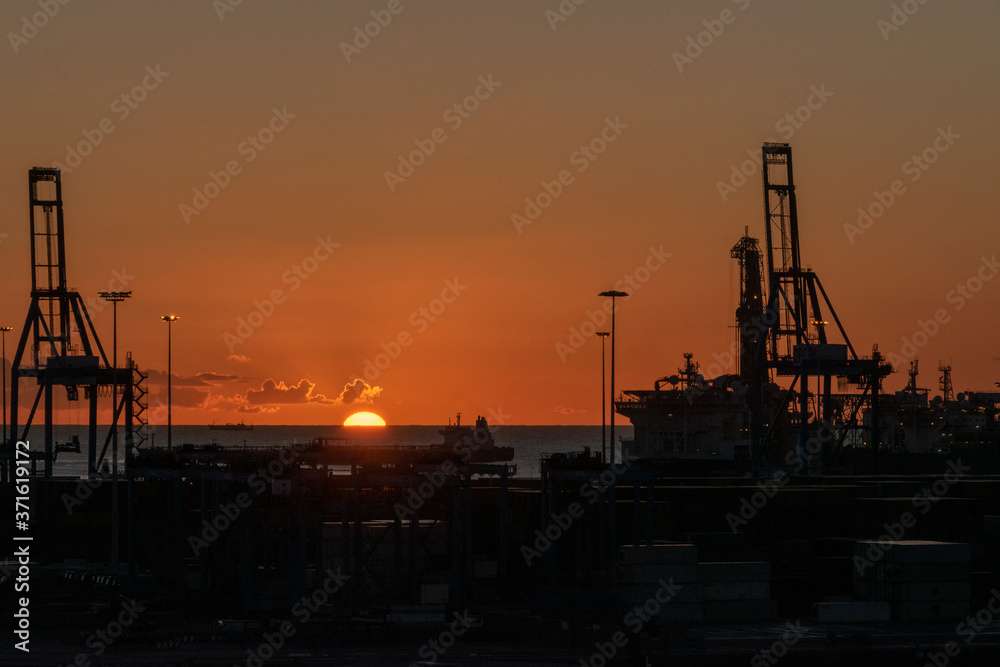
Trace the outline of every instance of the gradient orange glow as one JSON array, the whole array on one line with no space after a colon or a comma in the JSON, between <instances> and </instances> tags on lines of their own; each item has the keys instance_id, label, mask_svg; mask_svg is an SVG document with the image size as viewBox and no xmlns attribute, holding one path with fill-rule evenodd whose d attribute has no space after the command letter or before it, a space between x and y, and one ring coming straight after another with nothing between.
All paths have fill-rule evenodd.
<instances>
[{"instance_id":1,"label":"gradient orange glow","mask_svg":"<svg viewBox=\"0 0 1000 667\"><path fill-rule=\"evenodd\" d=\"M302 0L277 3L71 2L25 43L2 53L4 153L0 169L0 324L15 327L5 342L11 358L29 304L27 169L62 163L69 284L83 293L106 350L110 350L112 309L95 296L99 290L132 290L132 298L118 307L118 348L149 373L151 420L166 424L167 329L158 316L172 311L173 422L179 425L251 420L256 424L339 424L358 410L374 410L393 424L440 424L456 412L491 415L490 424L601 424L601 393L600 292L617 287L631 293L617 312L617 388L644 388L675 371L689 350L702 365L730 371L737 272L728 252L745 230L764 238L760 173L752 158L766 139L789 140L794 150L803 261L817 272L859 352L899 353L917 336L922 385L936 390L938 362L951 362L956 391L991 388L1000 377L1000 280L982 280L997 250L1000 45L1000 5L984 2L923 4L901 29L884 35L878 24L892 14L892 3L638 2L588 2L554 27L546 12L559 10L556 0L410 3L349 62L343 48L385 3ZM679 71L677 59L724 7L737 19ZM39 6L35 0L0 3L0 29L16 33ZM959 136L925 169L911 165L949 129ZM58 420L85 421L86 405L68 405L62 397ZM879 213L858 236L859 208ZM903 388L905 367L886 381L886 390ZM929 336L922 333L943 309L948 319ZM954 291L979 279L967 298ZM906 190L887 202L897 179Z\"/></svg>"}]
</instances>

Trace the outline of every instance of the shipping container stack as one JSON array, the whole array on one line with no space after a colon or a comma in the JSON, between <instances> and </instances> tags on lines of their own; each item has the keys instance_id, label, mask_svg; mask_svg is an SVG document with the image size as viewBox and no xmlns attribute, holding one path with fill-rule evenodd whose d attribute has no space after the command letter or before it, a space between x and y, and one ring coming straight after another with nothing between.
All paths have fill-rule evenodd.
<instances>
[{"instance_id":1,"label":"shipping container stack","mask_svg":"<svg viewBox=\"0 0 1000 667\"><path fill-rule=\"evenodd\" d=\"M854 596L856 600L888 603L893 621L958 621L966 617L970 609L971 591L971 548L969 544L912 540L902 541L881 541L864 540L855 544L855 563Z\"/></svg>"},{"instance_id":2,"label":"shipping container stack","mask_svg":"<svg viewBox=\"0 0 1000 667\"><path fill-rule=\"evenodd\" d=\"M615 581L615 594L625 608L643 606L655 599L661 603L656 623L748 622L777 619L777 604L770 599L770 565L766 562L698 562L698 546L691 544L655 544L650 546L626 545L620 546ZM668 591L673 593L668 602L662 601Z\"/></svg>"}]
</instances>

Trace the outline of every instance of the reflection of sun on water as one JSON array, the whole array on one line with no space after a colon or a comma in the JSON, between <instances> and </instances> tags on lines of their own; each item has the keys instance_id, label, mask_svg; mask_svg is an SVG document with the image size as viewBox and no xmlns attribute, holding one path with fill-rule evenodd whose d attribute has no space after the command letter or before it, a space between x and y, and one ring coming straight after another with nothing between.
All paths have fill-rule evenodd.
<instances>
[{"instance_id":1,"label":"reflection of sun on water","mask_svg":"<svg viewBox=\"0 0 1000 667\"><path fill-rule=\"evenodd\" d=\"M344 421L343 425L348 426L385 426L386 422L379 416L371 412L359 412L351 415Z\"/></svg>"}]
</instances>

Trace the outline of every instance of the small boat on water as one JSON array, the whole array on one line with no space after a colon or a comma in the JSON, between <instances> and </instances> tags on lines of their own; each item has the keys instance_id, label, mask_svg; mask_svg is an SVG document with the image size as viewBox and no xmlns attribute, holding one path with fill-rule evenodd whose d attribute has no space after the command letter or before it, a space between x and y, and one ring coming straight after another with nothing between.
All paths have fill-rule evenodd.
<instances>
[{"instance_id":1,"label":"small boat on water","mask_svg":"<svg viewBox=\"0 0 1000 667\"><path fill-rule=\"evenodd\" d=\"M253 430L253 424L245 424L242 420L238 423L234 423L218 424L214 422L209 425L210 430L220 430L243 431Z\"/></svg>"},{"instance_id":2,"label":"small boat on water","mask_svg":"<svg viewBox=\"0 0 1000 667\"><path fill-rule=\"evenodd\" d=\"M81 447L78 435L73 435L70 442L62 443L57 442L55 445L55 450L57 453L64 452L81 453Z\"/></svg>"},{"instance_id":3,"label":"small boat on water","mask_svg":"<svg viewBox=\"0 0 1000 667\"><path fill-rule=\"evenodd\" d=\"M73 435L71 441L62 443L56 442L55 444L52 461L56 461L59 454L64 452L75 453L81 453L81 447L78 435Z\"/></svg>"}]
</instances>

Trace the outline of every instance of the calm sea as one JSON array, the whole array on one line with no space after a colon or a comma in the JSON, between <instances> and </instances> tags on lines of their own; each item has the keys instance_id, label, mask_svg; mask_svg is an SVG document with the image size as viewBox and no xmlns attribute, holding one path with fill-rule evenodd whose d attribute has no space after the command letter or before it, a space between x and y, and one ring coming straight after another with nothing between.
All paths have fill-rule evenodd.
<instances>
[{"instance_id":1,"label":"calm sea","mask_svg":"<svg viewBox=\"0 0 1000 667\"><path fill-rule=\"evenodd\" d=\"M388 445L424 445L441 442L443 438L438 431L443 427L418 425L406 426L392 425L380 428L332 426L256 426L250 431L211 430L206 426L178 426L172 428L172 440L175 447L184 444L217 444L225 446L272 446L308 442L317 437L348 439L355 444ZM519 478L537 478L539 474L539 458L553 453L579 451L588 445L594 452L601 449L601 426L538 426L512 425L490 427L497 445L513 447L515 452L513 463L517 465ZM55 442L69 442L74 434L81 442L81 453L60 452L54 467L55 475L80 476L86 475L86 427L58 424L54 428ZM167 442L165 425L154 428L146 447L165 447ZM33 427L27 436L33 450L41 448L42 428ZM628 439L632 436L632 426L616 424L617 437ZM107 428L99 427L98 450L102 447Z\"/></svg>"}]
</instances>

